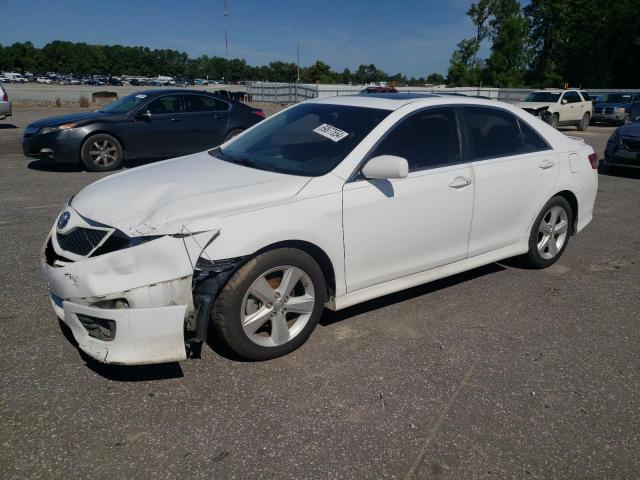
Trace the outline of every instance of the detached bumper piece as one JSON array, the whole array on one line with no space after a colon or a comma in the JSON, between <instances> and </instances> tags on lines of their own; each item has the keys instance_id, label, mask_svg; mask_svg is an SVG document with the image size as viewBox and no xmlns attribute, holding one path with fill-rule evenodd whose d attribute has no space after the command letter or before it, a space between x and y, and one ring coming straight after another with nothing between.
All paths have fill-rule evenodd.
<instances>
[{"instance_id":1,"label":"detached bumper piece","mask_svg":"<svg viewBox=\"0 0 640 480\"><path fill-rule=\"evenodd\" d=\"M184 360L186 356L183 333L186 306L171 306L154 308L124 309L101 309L64 301L52 296L51 300L52 306L57 315L70 329L81 350L94 359L103 363L132 365L170 362Z\"/></svg>"}]
</instances>

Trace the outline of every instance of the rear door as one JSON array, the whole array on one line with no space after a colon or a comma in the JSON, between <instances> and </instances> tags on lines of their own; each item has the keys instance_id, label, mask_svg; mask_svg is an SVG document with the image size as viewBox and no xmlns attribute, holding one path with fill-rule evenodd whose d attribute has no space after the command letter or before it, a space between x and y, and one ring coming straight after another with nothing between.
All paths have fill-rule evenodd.
<instances>
[{"instance_id":1,"label":"rear door","mask_svg":"<svg viewBox=\"0 0 640 480\"><path fill-rule=\"evenodd\" d=\"M558 158L549 145L525 122L506 110L494 107L469 106L462 108L468 149L475 180L475 198L469 245L468 257L472 257L513 245L528 235L529 225L547 199L553 194L559 172Z\"/></svg>"},{"instance_id":2,"label":"rear door","mask_svg":"<svg viewBox=\"0 0 640 480\"><path fill-rule=\"evenodd\" d=\"M136 113L149 112L151 117L145 118L134 115L133 120L130 125L128 140L125 145L128 158L166 158L179 154L183 147L184 140L185 118L183 111L181 95L175 94L173 95L165 95L157 98L138 110Z\"/></svg>"},{"instance_id":3,"label":"rear door","mask_svg":"<svg viewBox=\"0 0 640 480\"><path fill-rule=\"evenodd\" d=\"M185 133L185 153L190 153L207 149L218 145L222 143L227 132L229 123L231 105L227 102L208 95L194 94L183 94L184 101L187 131Z\"/></svg>"}]
</instances>

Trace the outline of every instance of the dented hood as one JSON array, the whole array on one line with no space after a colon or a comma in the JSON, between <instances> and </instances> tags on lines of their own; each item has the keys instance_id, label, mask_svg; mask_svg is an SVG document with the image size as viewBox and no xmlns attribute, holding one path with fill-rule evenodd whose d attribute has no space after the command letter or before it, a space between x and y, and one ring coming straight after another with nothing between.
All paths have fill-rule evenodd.
<instances>
[{"instance_id":1,"label":"dented hood","mask_svg":"<svg viewBox=\"0 0 640 480\"><path fill-rule=\"evenodd\" d=\"M117 228L130 236L171 234L212 230L217 228L217 217L262 207L285 201L298 193L311 178L302 176L288 175L260 170L231 163L213 157L205 151L192 155L181 157L126 171L104 178L84 188L72 200L72 207L85 218Z\"/></svg>"}]
</instances>

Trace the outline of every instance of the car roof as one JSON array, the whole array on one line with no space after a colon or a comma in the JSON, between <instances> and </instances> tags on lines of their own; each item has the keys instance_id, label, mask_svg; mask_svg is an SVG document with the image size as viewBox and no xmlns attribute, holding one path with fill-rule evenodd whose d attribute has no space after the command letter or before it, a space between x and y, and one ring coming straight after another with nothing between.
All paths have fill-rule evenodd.
<instances>
[{"instance_id":1,"label":"car roof","mask_svg":"<svg viewBox=\"0 0 640 480\"><path fill-rule=\"evenodd\" d=\"M494 100L490 100L461 95L455 95L428 93L381 93L377 94L361 94L338 96L316 98L308 101L308 103L315 103L374 108L386 110L396 110L407 104L418 103L426 105L463 104L491 105L495 106L497 102Z\"/></svg>"}]
</instances>

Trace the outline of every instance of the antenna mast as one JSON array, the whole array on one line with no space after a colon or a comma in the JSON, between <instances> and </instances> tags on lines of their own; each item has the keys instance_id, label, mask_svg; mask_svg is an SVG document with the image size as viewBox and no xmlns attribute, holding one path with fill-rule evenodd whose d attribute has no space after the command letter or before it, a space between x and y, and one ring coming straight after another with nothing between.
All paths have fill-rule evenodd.
<instances>
[{"instance_id":1,"label":"antenna mast","mask_svg":"<svg viewBox=\"0 0 640 480\"><path fill-rule=\"evenodd\" d=\"M228 36L227 29L229 12L228 11L228 0L224 0L224 13L225 31L224 30L225 37L225 54L227 60L228 58Z\"/></svg>"}]
</instances>

